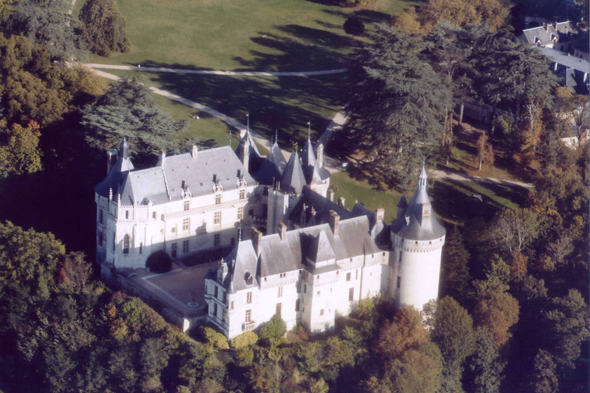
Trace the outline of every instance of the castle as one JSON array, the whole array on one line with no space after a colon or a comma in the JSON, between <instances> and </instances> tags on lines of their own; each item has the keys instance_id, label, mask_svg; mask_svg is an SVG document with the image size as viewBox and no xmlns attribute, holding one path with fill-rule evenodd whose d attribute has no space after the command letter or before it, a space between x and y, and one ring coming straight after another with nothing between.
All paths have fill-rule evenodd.
<instances>
[{"instance_id":1,"label":"castle","mask_svg":"<svg viewBox=\"0 0 590 393\"><path fill-rule=\"evenodd\" d=\"M161 306L162 313L187 330L206 320L214 324L230 338L258 327L279 314L290 328L301 323L314 333L331 329L338 315L348 315L359 300L375 296L386 296L400 306L411 305L420 310L431 300L438 297L441 257L446 231L436 220L427 192L427 176L423 167L418 179L418 187L409 204L403 196L398 206L397 219L390 225L385 224L383 208L373 212L358 203L349 211L342 201L333 202L333 193L329 191L330 175L323 163L323 146L318 143L314 149L309 136L300 156L296 149L286 161L276 139L267 156L261 157L249 131L241 130L238 148L235 152L228 146L200 151L195 145L189 153L166 157L163 152L156 167L135 171L129 156L129 147L125 139L121 144L114 164L109 160L108 176L94 188L97 207L97 257L103 277ZM174 266L168 273L153 274L150 257L157 254L166 255ZM216 251L224 257L213 263L206 263Z\"/></svg>"}]
</instances>

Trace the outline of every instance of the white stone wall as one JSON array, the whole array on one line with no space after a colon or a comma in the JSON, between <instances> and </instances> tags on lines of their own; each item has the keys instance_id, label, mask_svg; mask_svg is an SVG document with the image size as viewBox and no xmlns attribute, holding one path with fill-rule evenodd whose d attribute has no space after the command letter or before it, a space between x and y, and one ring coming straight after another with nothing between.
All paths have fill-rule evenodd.
<instances>
[{"instance_id":1,"label":"white stone wall","mask_svg":"<svg viewBox=\"0 0 590 393\"><path fill-rule=\"evenodd\" d=\"M250 234L249 228L253 224L250 211L254 214L260 214L259 198L255 196L262 193L262 188L254 184L245 188L246 198L240 200L240 189L221 192L221 204L216 204L216 194L212 193L207 195L156 205L140 206L124 205L114 200L109 202L107 198L96 195L97 209L97 259L118 268L144 268L147 258L155 251L164 250L172 256L172 246L176 244L176 259L203 250L219 246L228 246L238 241L238 227L242 227L242 239L248 239ZM129 254L122 253L125 234L130 236ZM215 224L215 216L217 212L221 213L221 221ZM190 220L188 229L183 228L184 219ZM189 210L184 210L184 201L190 201ZM184 251L183 242L188 240L188 251ZM219 234L219 245L215 244L215 234ZM238 219L238 211L242 207L242 219ZM103 224L99 223L101 209L103 213ZM100 232L102 232L103 242L99 244Z\"/></svg>"},{"instance_id":2,"label":"white stone wall","mask_svg":"<svg viewBox=\"0 0 590 393\"><path fill-rule=\"evenodd\" d=\"M423 311L423 306L431 300L436 300L438 297L442 250L446 238L444 237L430 241L419 241L403 239L393 234L394 253L401 251L401 261L398 261L398 276L393 277L396 287L398 304L402 307L412 305L419 311ZM397 286L397 277L400 277L399 289Z\"/></svg>"}]
</instances>

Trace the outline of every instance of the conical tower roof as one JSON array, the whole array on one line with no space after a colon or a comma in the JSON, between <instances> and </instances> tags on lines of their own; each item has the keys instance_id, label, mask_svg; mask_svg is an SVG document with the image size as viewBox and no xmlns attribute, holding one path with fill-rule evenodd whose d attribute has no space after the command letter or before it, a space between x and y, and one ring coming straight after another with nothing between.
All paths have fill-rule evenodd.
<instances>
[{"instance_id":1,"label":"conical tower roof","mask_svg":"<svg viewBox=\"0 0 590 393\"><path fill-rule=\"evenodd\" d=\"M283 174L281 181L281 189L286 192L290 193L294 193L300 195L306 182L297 151L295 150L291 156Z\"/></svg>"},{"instance_id":2,"label":"conical tower roof","mask_svg":"<svg viewBox=\"0 0 590 393\"><path fill-rule=\"evenodd\" d=\"M282 176L287 165L287 163L275 138L275 142L268 153L256 175L256 179L259 183L267 185L273 185L273 181L281 180Z\"/></svg>"}]
</instances>

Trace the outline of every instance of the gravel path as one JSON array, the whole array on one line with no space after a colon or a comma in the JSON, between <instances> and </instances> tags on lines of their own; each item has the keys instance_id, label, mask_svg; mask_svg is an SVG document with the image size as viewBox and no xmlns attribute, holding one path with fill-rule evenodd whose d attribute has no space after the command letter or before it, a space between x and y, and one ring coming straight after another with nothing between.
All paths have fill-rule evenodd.
<instances>
[{"instance_id":1,"label":"gravel path","mask_svg":"<svg viewBox=\"0 0 590 393\"><path fill-rule=\"evenodd\" d=\"M102 69L125 70L144 72L163 73L188 74L207 75L236 76L311 76L326 75L344 73L348 71L346 68L340 69L316 71L290 72L268 72L246 71L233 71L211 70L200 70L180 69L149 67L144 67L120 65L111 65L91 63L86 63L85 66L92 69Z\"/></svg>"}]
</instances>

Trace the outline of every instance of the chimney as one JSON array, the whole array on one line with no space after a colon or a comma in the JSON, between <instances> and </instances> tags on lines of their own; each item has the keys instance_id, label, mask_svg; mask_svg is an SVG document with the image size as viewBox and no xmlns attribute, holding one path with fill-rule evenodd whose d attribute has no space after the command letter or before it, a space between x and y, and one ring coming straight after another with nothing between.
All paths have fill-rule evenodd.
<instances>
[{"instance_id":1,"label":"chimney","mask_svg":"<svg viewBox=\"0 0 590 393\"><path fill-rule=\"evenodd\" d=\"M335 211L331 210L329 220L329 224L333 232L334 236L339 236L339 222L340 218L338 214Z\"/></svg>"},{"instance_id":2,"label":"chimney","mask_svg":"<svg viewBox=\"0 0 590 393\"><path fill-rule=\"evenodd\" d=\"M252 236L251 236L254 249L257 257L260 257L261 251L261 249L262 233L254 227L251 228L252 232Z\"/></svg>"},{"instance_id":3,"label":"chimney","mask_svg":"<svg viewBox=\"0 0 590 393\"><path fill-rule=\"evenodd\" d=\"M239 146L240 150L241 148L240 154L242 159L242 163L244 167L248 172L249 170L249 150L250 144L248 140L249 139L242 139Z\"/></svg>"},{"instance_id":4,"label":"chimney","mask_svg":"<svg viewBox=\"0 0 590 393\"><path fill-rule=\"evenodd\" d=\"M222 283L225 279L228 273L228 267L226 263L223 263L223 260L221 260L221 281Z\"/></svg>"},{"instance_id":5,"label":"chimney","mask_svg":"<svg viewBox=\"0 0 590 393\"><path fill-rule=\"evenodd\" d=\"M158 166L164 167L165 163L166 154L163 150L162 152L161 150L160 155L157 165Z\"/></svg>"},{"instance_id":6,"label":"chimney","mask_svg":"<svg viewBox=\"0 0 590 393\"><path fill-rule=\"evenodd\" d=\"M345 198L341 197L339 197L338 200L338 205L342 207L345 207Z\"/></svg>"},{"instance_id":7,"label":"chimney","mask_svg":"<svg viewBox=\"0 0 590 393\"><path fill-rule=\"evenodd\" d=\"M117 159L118 151L114 149L109 149L111 150L107 150L107 174L109 173L112 168L113 164L116 160Z\"/></svg>"},{"instance_id":8,"label":"chimney","mask_svg":"<svg viewBox=\"0 0 590 393\"><path fill-rule=\"evenodd\" d=\"M287 226L282 222L281 221L278 225L278 229L279 235L281 240L285 240L287 235Z\"/></svg>"},{"instance_id":9,"label":"chimney","mask_svg":"<svg viewBox=\"0 0 590 393\"><path fill-rule=\"evenodd\" d=\"M324 145L320 142L318 142L316 149L316 157L319 167L323 167L324 165Z\"/></svg>"},{"instance_id":10,"label":"chimney","mask_svg":"<svg viewBox=\"0 0 590 393\"><path fill-rule=\"evenodd\" d=\"M247 130L248 129L240 129L239 134L240 139L242 139L246 136Z\"/></svg>"},{"instance_id":11,"label":"chimney","mask_svg":"<svg viewBox=\"0 0 590 393\"><path fill-rule=\"evenodd\" d=\"M192 145L192 149L191 154L192 158L196 158L197 156L198 150L198 146L196 145Z\"/></svg>"},{"instance_id":12,"label":"chimney","mask_svg":"<svg viewBox=\"0 0 590 393\"><path fill-rule=\"evenodd\" d=\"M334 198L334 193L333 189L329 189L328 192L328 197L331 202L333 202Z\"/></svg>"},{"instance_id":13,"label":"chimney","mask_svg":"<svg viewBox=\"0 0 590 393\"><path fill-rule=\"evenodd\" d=\"M376 220L379 222L384 220L385 210L382 208L380 208L376 210Z\"/></svg>"},{"instance_id":14,"label":"chimney","mask_svg":"<svg viewBox=\"0 0 590 393\"><path fill-rule=\"evenodd\" d=\"M548 32L548 27L547 23L543 22L543 26L546 32L547 30Z\"/></svg>"},{"instance_id":15,"label":"chimney","mask_svg":"<svg viewBox=\"0 0 590 393\"><path fill-rule=\"evenodd\" d=\"M555 21L553 25L554 29L558 30L557 29L557 21Z\"/></svg>"}]
</instances>

